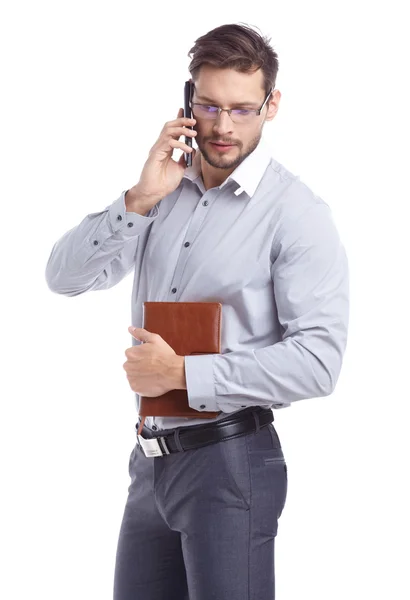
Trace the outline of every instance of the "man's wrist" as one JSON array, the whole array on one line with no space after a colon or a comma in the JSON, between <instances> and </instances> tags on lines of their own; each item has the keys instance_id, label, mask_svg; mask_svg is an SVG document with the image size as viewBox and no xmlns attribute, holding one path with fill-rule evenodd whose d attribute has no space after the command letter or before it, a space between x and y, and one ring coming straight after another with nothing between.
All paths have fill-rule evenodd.
<instances>
[{"instance_id":1,"label":"man's wrist","mask_svg":"<svg viewBox=\"0 0 410 600\"><path fill-rule=\"evenodd\" d=\"M187 389L186 379L185 372L185 356L176 355L174 358L173 356L170 368L170 377L172 384L172 389Z\"/></svg>"},{"instance_id":2,"label":"man's wrist","mask_svg":"<svg viewBox=\"0 0 410 600\"><path fill-rule=\"evenodd\" d=\"M159 200L155 200L151 196L147 197L142 195L138 190L137 186L135 186L126 191L124 198L126 212L134 212L141 215L141 216L145 216L149 211Z\"/></svg>"}]
</instances>

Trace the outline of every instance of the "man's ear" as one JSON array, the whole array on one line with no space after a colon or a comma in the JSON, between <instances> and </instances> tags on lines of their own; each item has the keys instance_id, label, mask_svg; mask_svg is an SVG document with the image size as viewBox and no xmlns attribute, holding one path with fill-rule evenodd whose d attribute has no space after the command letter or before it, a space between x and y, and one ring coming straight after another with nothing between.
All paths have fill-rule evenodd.
<instances>
[{"instance_id":1,"label":"man's ear","mask_svg":"<svg viewBox=\"0 0 410 600\"><path fill-rule=\"evenodd\" d=\"M277 89L272 93L271 97L268 102L268 110L267 115L265 121L271 121L276 115L278 111L281 97L281 92Z\"/></svg>"}]
</instances>

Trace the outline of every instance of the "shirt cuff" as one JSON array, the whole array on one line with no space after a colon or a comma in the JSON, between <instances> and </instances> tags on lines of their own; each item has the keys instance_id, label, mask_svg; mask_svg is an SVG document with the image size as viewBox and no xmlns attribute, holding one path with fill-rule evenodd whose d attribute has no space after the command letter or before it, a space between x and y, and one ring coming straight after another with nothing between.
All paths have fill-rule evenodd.
<instances>
[{"instance_id":1,"label":"shirt cuff","mask_svg":"<svg viewBox=\"0 0 410 600\"><path fill-rule=\"evenodd\" d=\"M114 234L118 232L127 237L132 237L140 235L153 220L158 216L159 212L157 205L148 211L144 216L134 212L126 212L125 197L126 191L122 192L121 196L108 207L109 221L111 227Z\"/></svg>"},{"instance_id":2,"label":"shirt cuff","mask_svg":"<svg viewBox=\"0 0 410 600\"><path fill-rule=\"evenodd\" d=\"M188 403L190 407L200 412L215 411L220 411L216 402L213 369L214 354L205 354L203 355L186 355L184 363L188 398Z\"/></svg>"}]
</instances>

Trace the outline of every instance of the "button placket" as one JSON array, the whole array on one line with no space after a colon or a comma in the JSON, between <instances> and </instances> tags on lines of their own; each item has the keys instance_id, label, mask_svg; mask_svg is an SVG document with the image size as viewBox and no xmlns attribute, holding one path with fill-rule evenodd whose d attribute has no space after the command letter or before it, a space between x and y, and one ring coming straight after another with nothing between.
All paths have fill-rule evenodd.
<instances>
[{"instance_id":1,"label":"button placket","mask_svg":"<svg viewBox=\"0 0 410 600\"><path fill-rule=\"evenodd\" d=\"M209 205L209 201L208 200L204 200L202 203L203 206L207 206ZM191 242L188 242L188 241L184 243L184 247L187 248L191 245ZM174 294L177 292L177 288L175 287L171 289L171 293ZM205 408L205 405L203 405L202 408Z\"/></svg>"}]
</instances>

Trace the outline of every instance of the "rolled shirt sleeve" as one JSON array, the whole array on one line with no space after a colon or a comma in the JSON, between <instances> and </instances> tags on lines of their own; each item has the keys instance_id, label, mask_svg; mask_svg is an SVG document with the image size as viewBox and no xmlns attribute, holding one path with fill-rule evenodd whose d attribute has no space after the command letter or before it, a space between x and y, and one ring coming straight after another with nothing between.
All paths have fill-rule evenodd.
<instances>
[{"instance_id":1,"label":"rolled shirt sleeve","mask_svg":"<svg viewBox=\"0 0 410 600\"><path fill-rule=\"evenodd\" d=\"M278 319L282 328L282 340L265 347L220 354L185 356L185 369L189 406L199 411L219 411L230 412L245 407L258 405L268 408L281 408L298 400L330 395L335 388L341 369L347 339L349 316L349 272L347 255L333 220L329 206L322 202L313 205L286 227L282 227L271 253L271 276Z\"/></svg>"}]
</instances>

